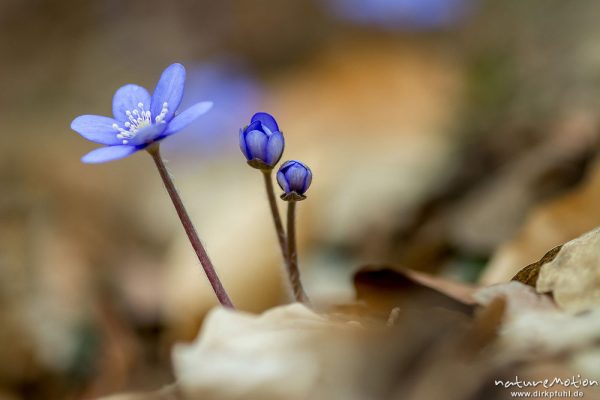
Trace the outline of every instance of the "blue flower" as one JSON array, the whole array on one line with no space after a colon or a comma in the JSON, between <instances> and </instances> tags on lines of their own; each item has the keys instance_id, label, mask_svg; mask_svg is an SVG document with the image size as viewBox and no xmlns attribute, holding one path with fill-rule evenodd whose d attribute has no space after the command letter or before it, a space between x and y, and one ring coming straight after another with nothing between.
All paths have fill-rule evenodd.
<instances>
[{"instance_id":1,"label":"blue flower","mask_svg":"<svg viewBox=\"0 0 600 400\"><path fill-rule=\"evenodd\" d=\"M277 182L284 192L284 194L280 197L284 200L292 200L296 201L306 199L305 193L308 189L312 180L312 172L308 166L299 161L292 160L284 163L279 169L277 173Z\"/></svg>"},{"instance_id":2,"label":"blue flower","mask_svg":"<svg viewBox=\"0 0 600 400\"><path fill-rule=\"evenodd\" d=\"M240 130L240 147L242 152L252 167L260 169L271 169L277 164L281 157L284 149L284 138L274 117L267 113L259 112L252 117L250 125Z\"/></svg>"},{"instance_id":3,"label":"blue flower","mask_svg":"<svg viewBox=\"0 0 600 400\"><path fill-rule=\"evenodd\" d=\"M152 95L143 87L132 84L125 85L117 90L114 96L112 105L114 118L94 115L83 115L75 118L71 124L71 128L85 138L89 140L106 146L92 151L80 159L86 163L98 163L110 161L126 157L155 143L181 130L207 111L212 107L212 102L200 102L175 115L183 96L186 73L183 65L176 63L166 68L163 72Z\"/></svg>"}]
</instances>

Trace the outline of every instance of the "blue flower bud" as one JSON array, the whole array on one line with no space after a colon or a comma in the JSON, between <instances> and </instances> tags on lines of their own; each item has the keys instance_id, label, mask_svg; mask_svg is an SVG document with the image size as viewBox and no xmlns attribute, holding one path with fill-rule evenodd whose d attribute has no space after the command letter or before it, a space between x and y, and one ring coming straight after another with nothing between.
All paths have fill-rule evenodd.
<instances>
[{"instance_id":1,"label":"blue flower bud","mask_svg":"<svg viewBox=\"0 0 600 400\"><path fill-rule=\"evenodd\" d=\"M312 180L312 171L303 163L295 160L291 160L284 163L280 168L277 174L277 182L284 192L284 194L280 197L284 200L295 200L293 201L303 200L306 198L305 193L308 189Z\"/></svg>"},{"instance_id":2,"label":"blue flower bud","mask_svg":"<svg viewBox=\"0 0 600 400\"><path fill-rule=\"evenodd\" d=\"M252 167L260 169L272 169L279 161L282 155L284 148L284 138L274 118L269 113L259 112L253 116L249 125L240 130L240 149Z\"/></svg>"}]
</instances>

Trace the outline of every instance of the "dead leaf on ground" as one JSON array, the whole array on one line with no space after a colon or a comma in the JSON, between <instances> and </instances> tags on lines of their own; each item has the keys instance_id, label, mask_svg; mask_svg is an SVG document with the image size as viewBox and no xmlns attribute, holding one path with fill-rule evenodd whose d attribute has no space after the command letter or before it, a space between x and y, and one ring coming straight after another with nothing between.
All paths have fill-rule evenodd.
<instances>
[{"instance_id":1,"label":"dead leaf on ground","mask_svg":"<svg viewBox=\"0 0 600 400\"><path fill-rule=\"evenodd\" d=\"M541 266L536 286L537 291L541 293L551 292L557 304L564 310L575 313L587 310L600 305L600 227L586 234L563 245L552 260Z\"/></svg>"},{"instance_id":2,"label":"dead leaf on ground","mask_svg":"<svg viewBox=\"0 0 600 400\"><path fill-rule=\"evenodd\" d=\"M208 316L196 341L188 345L179 344L173 351L173 361L178 384L186 399L206 398L215 399L283 399L332 398L361 399L359 388L354 369L348 367L356 356L353 331L357 329L356 325L339 322L315 313L302 305L297 303L274 308L260 315L255 315L219 308L214 309Z\"/></svg>"},{"instance_id":3,"label":"dead leaf on ground","mask_svg":"<svg viewBox=\"0 0 600 400\"><path fill-rule=\"evenodd\" d=\"M525 267L515 275L511 280L516 281L535 287L539 276L539 272L542 266L547 263L554 259L561 249L562 245L561 245L554 248L547 253L538 261L534 263L530 264Z\"/></svg>"},{"instance_id":4,"label":"dead leaf on ground","mask_svg":"<svg viewBox=\"0 0 600 400\"><path fill-rule=\"evenodd\" d=\"M557 307L550 297L544 294L537 293L535 289L525 284L515 281L494 285L477 290L473 295L478 304L485 306L489 305L497 298L501 297L506 299L507 311L508 318L526 310L538 312L551 311L556 311Z\"/></svg>"},{"instance_id":5,"label":"dead leaf on ground","mask_svg":"<svg viewBox=\"0 0 600 400\"><path fill-rule=\"evenodd\" d=\"M151 392L129 393L125 393L113 395L102 398L98 400L183 400L178 390L176 385L170 385L156 391Z\"/></svg>"},{"instance_id":6,"label":"dead leaf on ground","mask_svg":"<svg viewBox=\"0 0 600 400\"><path fill-rule=\"evenodd\" d=\"M569 365L572 358L573 368L578 367L581 374L592 374L595 370L590 367L591 363L584 363L578 356L582 354L587 354L597 348L597 342L600 338L600 309L596 308L587 313L575 315L562 311L547 294L539 293L532 287L517 281L512 281L483 288L475 292L473 296L479 304L486 305L492 303L495 299L502 298L506 300L506 312L503 323L499 330L499 343L501 357L524 361L551 359L553 357L564 357L568 362L564 365Z\"/></svg>"},{"instance_id":7,"label":"dead leaf on ground","mask_svg":"<svg viewBox=\"0 0 600 400\"><path fill-rule=\"evenodd\" d=\"M600 228L597 228L563 245L553 248L539 261L525 267L513 277L513 281L518 281L534 287L540 293L551 293L558 306L567 311L575 313L587 310L600 304Z\"/></svg>"},{"instance_id":8,"label":"dead leaf on ground","mask_svg":"<svg viewBox=\"0 0 600 400\"><path fill-rule=\"evenodd\" d=\"M466 313L470 313L475 302L471 295L476 288L470 285L411 270L397 268L368 266L357 271L354 276L354 284L356 291L357 299L366 303L371 309L385 312L389 314L395 307L408 308L422 308L438 307L450 309Z\"/></svg>"}]
</instances>

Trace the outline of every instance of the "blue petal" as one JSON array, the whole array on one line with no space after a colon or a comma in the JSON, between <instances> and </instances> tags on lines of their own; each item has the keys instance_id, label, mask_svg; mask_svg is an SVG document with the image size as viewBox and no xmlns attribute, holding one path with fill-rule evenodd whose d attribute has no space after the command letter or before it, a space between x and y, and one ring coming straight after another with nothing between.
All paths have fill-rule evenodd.
<instances>
[{"instance_id":1,"label":"blue petal","mask_svg":"<svg viewBox=\"0 0 600 400\"><path fill-rule=\"evenodd\" d=\"M262 161L266 162L267 151L267 147L268 139L265 133L260 131L254 130L247 133L245 139L246 144L250 158L251 159L258 159Z\"/></svg>"},{"instance_id":2,"label":"blue petal","mask_svg":"<svg viewBox=\"0 0 600 400\"><path fill-rule=\"evenodd\" d=\"M255 121L255 123L258 122L260 125L260 130L266 133L269 138L273 133L267 126L261 123L260 122L260 121Z\"/></svg>"},{"instance_id":3,"label":"blue petal","mask_svg":"<svg viewBox=\"0 0 600 400\"><path fill-rule=\"evenodd\" d=\"M213 102L208 101L195 104L182 112L176 116L169 122L167 130L165 131L165 135L170 135L186 127L196 119L207 112L213 107Z\"/></svg>"},{"instance_id":4,"label":"blue petal","mask_svg":"<svg viewBox=\"0 0 600 400\"><path fill-rule=\"evenodd\" d=\"M304 183L303 188L303 192L306 192L310 186L312 181L312 170L311 172L310 168L306 167L307 169L307 174Z\"/></svg>"},{"instance_id":5,"label":"blue petal","mask_svg":"<svg viewBox=\"0 0 600 400\"><path fill-rule=\"evenodd\" d=\"M263 112L258 112L252 117L251 122L259 121L263 124L268 127L268 129L272 131L272 132L279 131L279 128L277 123L273 116L267 113Z\"/></svg>"},{"instance_id":6,"label":"blue petal","mask_svg":"<svg viewBox=\"0 0 600 400\"><path fill-rule=\"evenodd\" d=\"M245 129L246 132L249 132L253 130L257 130L262 131L262 125L260 121L254 121L256 122L251 122Z\"/></svg>"},{"instance_id":7,"label":"blue petal","mask_svg":"<svg viewBox=\"0 0 600 400\"><path fill-rule=\"evenodd\" d=\"M293 160L289 160L287 161L281 165L280 170L285 173L287 169L291 166L296 164L297 162Z\"/></svg>"},{"instance_id":8,"label":"blue petal","mask_svg":"<svg viewBox=\"0 0 600 400\"><path fill-rule=\"evenodd\" d=\"M300 194L304 193L305 189L304 185L306 180L307 170L303 166L299 164L295 164L288 168L288 169L285 173L286 178L289 184L290 189Z\"/></svg>"},{"instance_id":9,"label":"blue petal","mask_svg":"<svg viewBox=\"0 0 600 400\"><path fill-rule=\"evenodd\" d=\"M164 118L168 123L173 117L182 100L186 75L185 68L180 63L175 63L166 68L163 72L159 80L152 96L151 107L151 111L153 118L160 114L164 103L168 103L168 111Z\"/></svg>"},{"instance_id":10,"label":"blue petal","mask_svg":"<svg viewBox=\"0 0 600 400\"><path fill-rule=\"evenodd\" d=\"M280 159L283 153L285 143L283 135L279 132L274 132L269 138L267 146L267 158L266 162L273 167Z\"/></svg>"},{"instance_id":11,"label":"blue petal","mask_svg":"<svg viewBox=\"0 0 600 400\"><path fill-rule=\"evenodd\" d=\"M124 122L130 120L126 114L127 111L132 111L138 109L138 104L142 102L144 110L149 110L151 100L148 91L143 87L133 84L130 84L123 86L116 91L113 100L113 116L119 121Z\"/></svg>"},{"instance_id":12,"label":"blue petal","mask_svg":"<svg viewBox=\"0 0 600 400\"><path fill-rule=\"evenodd\" d=\"M239 136L239 140L240 148L247 160L251 160L251 156L249 155L245 140L245 136L244 129L240 129Z\"/></svg>"},{"instance_id":13,"label":"blue petal","mask_svg":"<svg viewBox=\"0 0 600 400\"><path fill-rule=\"evenodd\" d=\"M281 167L280 169L277 173L276 177L279 185L285 193L289 193L290 192L290 188L284 173Z\"/></svg>"},{"instance_id":14,"label":"blue petal","mask_svg":"<svg viewBox=\"0 0 600 400\"><path fill-rule=\"evenodd\" d=\"M298 162L294 160L289 160L285 162L280 166L280 171L282 171L282 173L286 174L289 168L297 164Z\"/></svg>"},{"instance_id":15,"label":"blue petal","mask_svg":"<svg viewBox=\"0 0 600 400\"><path fill-rule=\"evenodd\" d=\"M141 146L149 144L157 140L164 138L166 135L163 134L167 128L167 124L161 123L163 124L153 124L138 130L133 138L129 140L128 145Z\"/></svg>"},{"instance_id":16,"label":"blue petal","mask_svg":"<svg viewBox=\"0 0 600 400\"><path fill-rule=\"evenodd\" d=\"M117 146L109 146L96 149L90 152L81 158L81 161L85 163L101 163L109 161L115 160L126 157L139 150L132 146L119 145Z\"/></svg>"},{"instance_id":17,"label":"blue petal","mask_svg":"<svg viewBox=\"0 0 600 400\"><path fill-rule=\"evenodd\" d=\"M83 115L74 119L71 124L71 128L85 138L89 140L100 144L111 145L121 144L121 140L116 137L117 133L113 127L113 124L118 123L116 120L108 117L92 115Z\"/></svg>"}]
</instances>

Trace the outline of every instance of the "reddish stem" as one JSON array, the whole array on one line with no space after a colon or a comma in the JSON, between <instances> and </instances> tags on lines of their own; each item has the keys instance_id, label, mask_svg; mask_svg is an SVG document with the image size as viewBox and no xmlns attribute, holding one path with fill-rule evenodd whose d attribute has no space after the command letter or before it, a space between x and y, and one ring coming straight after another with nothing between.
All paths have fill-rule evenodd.
<instances>
[{"instance_id":1,"label":"reddish stem","mask_svg":"<svg viewBox=\"0 0 600 400\"><path fill-rule=\"evenodd\" d=\"M295 224L295 217L296 201L290 200L288 203L287 226L287 251L289 264L288 265L288 269L293 290L296 301L307 303L309 302L308 297L303 288L300 278L300 273L298 265L298 261L296 245Z\"/></svg>"},{"instance_id":2,"label":"reddish stem","mask_svg":"<svg viewBox=\"0 0 600 400\"><path fill-rule=\"evenodd\" d=\"M156 165L165 187L171 199L190 242L219 301L224 306L230 308L234 308L233 304L230 299L219 278L215 269L202 243L199 238L195 228L175 187L160 154L159 145L148 147L148 152L152 157Z\"/></svg>"}]
</instances>

